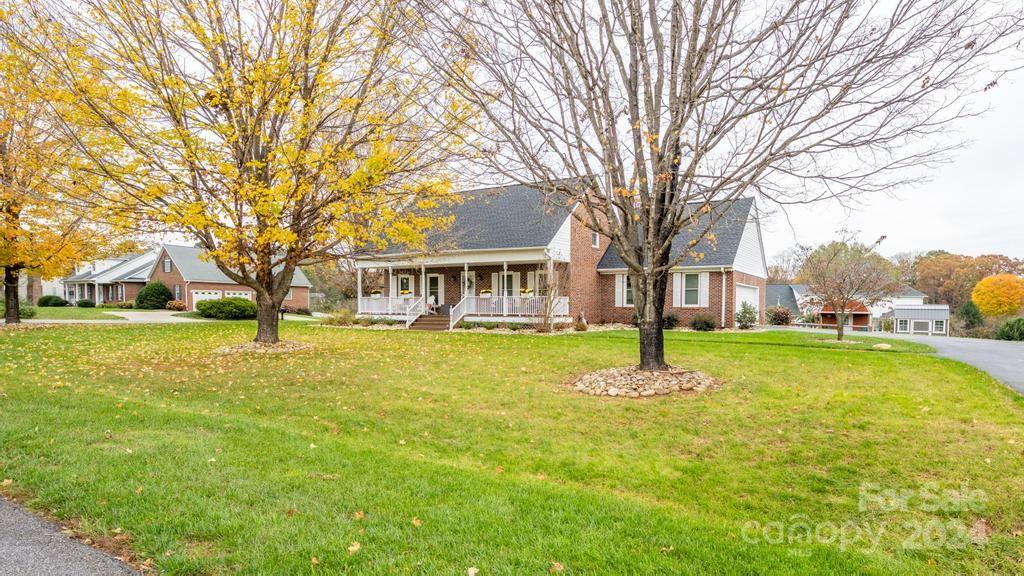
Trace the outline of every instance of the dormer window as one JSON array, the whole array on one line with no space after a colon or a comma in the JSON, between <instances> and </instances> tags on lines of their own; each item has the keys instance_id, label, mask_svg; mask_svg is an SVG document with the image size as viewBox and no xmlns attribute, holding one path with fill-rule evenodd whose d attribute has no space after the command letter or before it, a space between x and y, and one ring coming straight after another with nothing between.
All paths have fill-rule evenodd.
<instances>
[{"instance_id":1,"label":"dormer window","mask_svg":"<svg viewBox=\"0 0 1024 576\"><path fill-rule=\"evenodd\" d=\"M165 258L162 263L163 268L163 272L168 273L170 273L172 269L171 259L169 258Z\"/></svg>"}]
</instances>

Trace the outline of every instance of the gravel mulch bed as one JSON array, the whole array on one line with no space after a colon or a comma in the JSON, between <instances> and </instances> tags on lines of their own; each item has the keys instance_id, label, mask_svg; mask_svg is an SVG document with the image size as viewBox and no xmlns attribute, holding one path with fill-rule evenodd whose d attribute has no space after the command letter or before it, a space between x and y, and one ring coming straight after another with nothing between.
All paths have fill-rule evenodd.
<instances>
[{"instance_id":1,"label":"gravel mulch bed","mask_svg":"<svg viewBox=\"0 0 1024 576\"><path fill-rule=\"evenodd\" d=\"M676 368L672 368L662 371L644 371L635 366L606 369L585 374L570 384L576 392L596 396L635 398L645 398L683 393L690 394L700 393L717 387L719 382L703 372Z\"/></svg>"}]
</instances>

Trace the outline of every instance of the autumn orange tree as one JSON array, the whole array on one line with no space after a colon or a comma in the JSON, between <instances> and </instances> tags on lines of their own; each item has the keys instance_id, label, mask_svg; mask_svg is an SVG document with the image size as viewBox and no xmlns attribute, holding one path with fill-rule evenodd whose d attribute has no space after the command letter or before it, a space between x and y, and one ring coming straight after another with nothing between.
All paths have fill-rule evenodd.
<instances>
[{"instance_id":1,"label":"autumn orange tree","mask_svg":"<svg viewBox=\"0 0 1024 576\"><path fill-rule=\"evenodd\" d=\"M85 161L74 167L77 173L97 179L86 197L97 205L116 206L141 226L163 227L190 233L225 276L254 290L259 310L257 342L278 342L277 313L299 265L335 259L361 249L394 241L417 245L427 230L444 222L439 209L454 196L444 170L446 160L458 152L458 128L470 115L407 53L408 20L417 16L396 0L82 0L35 9L49 31L39 40L27 39L45 59L66 92L64 121L72 138L86 125L88 137L74 140Z\"/></svg>"},{"instance_id":2,"label":"autumn orange tree","mask_svg":"<svg viewBox=\"0 0 1024 576\"><path fill-rule=\"evenodd\" d=\"M914 286L929 296L932 303L947 303L954 310L972 298L972 289L985 277L1000 274L1024 273L1024 261L1015 259L1002 255L983 255L975 257L944 252L927 253L912 266L915 279Z\"/></svg>"},{"instance_id":3,"label":"autumn orange tree","mask_svg":"<svg viewBox=\"0 0 1024 576\"><path fill-rule=\"evenodd\" d=\"M1024 307L1024 279L1014 274L998 274L982 279L974 288L971 295L972 300L985 316L994 317L1009 316L1019 313Z\"/></svg>"},{"instance_id":4,"label":"autumn orange tree","mask_svg":"<svg viewBox=\"0 0 1024 576\"><path fill-rule=\"evenodd\" d=\"M0 263L4 276L5 323L20 322L18 291L19 275L27 273L50 278L66 275L77 262L93 257L108 243L109 236L101 233L67 192L70 185L67 172L60 167L71 152L70 144L56 127L50 95L44 88L48 83L47 72L36 57L12 39L14 33L21 35L31 33L32 29L14 25L12 17L18 7L4 1L0 6L4 32L0 37Z\"/></svg>"}]
</instances>

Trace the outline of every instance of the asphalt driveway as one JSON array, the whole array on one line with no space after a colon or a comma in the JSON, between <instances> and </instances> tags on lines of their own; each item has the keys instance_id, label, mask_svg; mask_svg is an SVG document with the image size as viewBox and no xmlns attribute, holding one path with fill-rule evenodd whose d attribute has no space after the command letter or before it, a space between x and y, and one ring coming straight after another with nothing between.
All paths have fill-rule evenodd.
<instances>
[{"instance_id":1,"label":"asphalt driveway","mask_svg":"<svg viewBox=\"0 0 1024 576\"><path fill-rule=\"evenodd\" d=\"M1017 342L949 337L911 337L916 341L929 345L936 349L938 356L954 359L969 364L987 372L1020 393L1024 395L1024 342Z\"/></svg>"},{"instance_id":2,"label":"asphalt driveway","mask_svg":"<svg viewBox=\"0 0 1024 576\"><path fill-rule=\"evenodd\" d=\"M1024 394L1024 342L1018 342L952 337L930 336L915 336L880 332L864 333L858 332L852 333L848 332L846 336L854 340L858 335L909 340L928 345L935 349L937 356L957 360L975 367L988 373L1019 393ZM804 331L813 330L824 333L835 334L834 330L822 330L799 328L789 328Z\"/></svg>"},{"instance_id":3,"label":"asphalt driveway","mask_svg":"<svg viewBox=\"0 0 1024 576\"><path fill-rule=\"evenodd\" d=\"M0 574L7 576L33 576L37 575L64 576L138 576L138 572L129 566L92 547L72 539L61 532L57 526L21 508L15 504L0 498Z\"/></svg>"}]
</instances>

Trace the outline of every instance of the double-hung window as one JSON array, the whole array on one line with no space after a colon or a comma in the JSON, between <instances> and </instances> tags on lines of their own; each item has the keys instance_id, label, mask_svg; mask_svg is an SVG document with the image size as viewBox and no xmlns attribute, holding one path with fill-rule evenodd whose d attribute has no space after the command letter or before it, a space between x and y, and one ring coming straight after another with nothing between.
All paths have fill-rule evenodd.
<instances>
[{"instance_id":1,"label":"double-hung window","mask_svg":"<svg viewBox=\"0 0 1024 576\"><path fill-rule=\"evenodd\" d=\"M170 258L165 258L162 263L162 268L164 273L169 273L172 271L172 267L171 260Z\"/></svg>"},{"instance_id":2,"label":"double-hung window","mask_svg":"<svg viewBox=\"0 0 1024 576\"><path fill-rule=\"evenodd\" d=\"M909 332L909 319L899 319L897 329L898 332Z\"/></svg>"},{"instance_id":3,"label":"double-hung window","mask_svg":"<svg viewBox=\"0 0 1024 576\"><path fill-rule=\"evenodd\" d=\"M634 305L633 286L632 288L631 278L628 274L625 276L624 289L624 293L623 291L625 305L629 305L630 306Z\"/></svg>"},{"instance_id":4,"label":"double-hung window","mask_svg":"<svg viewBox=\"0 0 1024 576\"><path fill-rule=\"evenodd\" d=\"M699 306L700 300L700 275L696 273L683 274L683 306Z\"/></svg>"}]
</instances>

